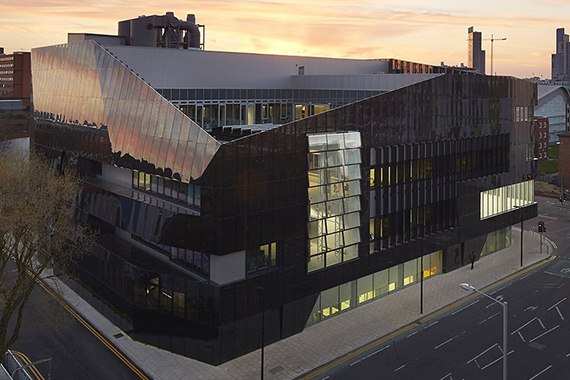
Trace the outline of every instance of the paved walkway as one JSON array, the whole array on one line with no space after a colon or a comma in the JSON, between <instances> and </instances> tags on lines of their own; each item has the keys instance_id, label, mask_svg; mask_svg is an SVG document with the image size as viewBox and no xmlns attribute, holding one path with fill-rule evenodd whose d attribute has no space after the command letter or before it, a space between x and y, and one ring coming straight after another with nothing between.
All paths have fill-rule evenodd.
<instances>
[{"instance_id":1,"label":"paved walkway","mask_svg":"<svg viewBox=\"0 0 570 380\"><path fill-rule=\"evenodd\" d=\"M292 379L307 371L330 361L373 340L384 336L422 317L419 313L419 283L411 286L348 312L307 328L301 333L265 347L265 379ZM154 380L205 379L251 379L260 377L260 350L256 351L216 367L134 341L126 335L119 338L112 337L120 330L55 277L46 280L46 284L57 289L71 306L96 328L126 356ZM520 270L520 229L512 227L512 243L510 247L483 258L475 263L474 271L467 265L450 273L439 275L424 281L424 316L468 295L458 284L465 281L480 289ZM524 265L528 266L546 258L546 245L550 254L554 250L547 243L543 247L544 253L539 255L540 243L539 235L525 231L524 240Z\"/></svg>"}]
</instances>

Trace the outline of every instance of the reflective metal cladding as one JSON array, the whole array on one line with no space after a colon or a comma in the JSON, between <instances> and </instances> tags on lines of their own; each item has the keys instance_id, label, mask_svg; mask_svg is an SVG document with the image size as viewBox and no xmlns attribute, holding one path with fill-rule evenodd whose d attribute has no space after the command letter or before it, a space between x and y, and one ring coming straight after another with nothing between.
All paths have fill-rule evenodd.
<instances>
[{"instance_id":1,"label":"reflective metal cladding","mask_svg":"<svg viewBox=\"0 0 570 380\"><path fill-rule=\"evenodd\" d=\"M220 146L219 142L158 93L148 84L109 52L93 40L33 49L32 62L35 114L39 121L49 121L108 131L112 153L122 156L128 155L139 161L148 163L164 170L170 170L184 181L200 177Z\"/></svg>"}]
</instances>

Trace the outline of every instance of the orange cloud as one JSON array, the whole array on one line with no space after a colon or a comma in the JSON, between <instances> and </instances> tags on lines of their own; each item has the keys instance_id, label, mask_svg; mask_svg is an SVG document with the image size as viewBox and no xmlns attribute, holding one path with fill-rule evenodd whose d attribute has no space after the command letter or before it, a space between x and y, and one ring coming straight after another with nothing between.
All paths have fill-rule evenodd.
<instances>
[{"instance_id":1,"label":"orange cloud","mask_svg":"<svg viewBox=\"0 0 570 380\"><path fill-rule=\"evenodd\" d=\"M467 61L467 27L473 25L487 37L492 33L509 39L497 46L494 67L501 74L528 76L533 72L539 72L546 77L550 75L549 49L554 49L554 30L568 20L559 17L563 12L555 13L555 18L547 17L542 13L509 8L509 12L487 11L488 7L480 6L475 9L458 9L434 0L434 4L406 2L407 8L387 1L369 0L355 2L315 0L310 2L298 0L248 1L216 0L211 1L203 0L193 1L191 7L186 3L166 1L159 4L142 0L85 0L79 3L66 0L4 0L0 8L0 46L5 46L8 51L62 43L66 42L68 32L87 32L116 35L118 21L143 15L162 14L171 10L181 19L188 13L195 13L199 23L206 25L206 47L211 50L228 50L245 52L362 58L394 57L435 64L445 61L448 65ZM547 0L553 5L566 6L566 0ZM520 45L533 45L535 50L521 49ZM546 54L536 55L532 51L542 51L543 46ZM485 48L490 51L487 41Z\"/></svg>"}]
</instances>

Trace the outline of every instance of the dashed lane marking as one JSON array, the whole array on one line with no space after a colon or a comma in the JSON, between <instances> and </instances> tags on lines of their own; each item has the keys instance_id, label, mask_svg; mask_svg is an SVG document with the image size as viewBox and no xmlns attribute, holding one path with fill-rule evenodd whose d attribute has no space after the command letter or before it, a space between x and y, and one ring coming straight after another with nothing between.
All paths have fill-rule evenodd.
<instances>
[{"instance_id":1,"label":"dashed lane marking","mask_svg":"<svg viewBox=\"0 0 570 380\"><path fill-rule=\"evenodd\" d=\"M457 310L450 315L454 315L462 311L479 302L479 300L477 300L473 302L464 307Z\"/></svg>"},{"instance_id":2,"label":"dashed lane marking","mask_svg":"<svg viewBox=\"0 0 570 380\"><path fill-rule=\"evenodd\" d=\"M396 372L404 368L407 364L405 364L403 365L398 368L393 371Z\"/></svg>"},{"instance_id":3,"label":"dashed lane marking","mask_svg":"<svg viewBox=\"0 0 570 380\"><path fill-rule=\"evenodd\" d=\"M298 378L298 380L309 380L314 378L333 368L338 366L359 355L371 349L379 346L389 341L414 329L419 325L424 324L474 299L480 295L474 293L450 304L447 306L401 328L376 340L364 345L360 348L330 362L321 367L317 368ZM545 259L506 277L499 281L483 288L481 291L485 292L489 292L534 270L548 263L557 257L553 255Z\"/></svg>"},{"instance_id":4,"label":"dashed lane marking","mask_svg":"<svg viewBox=\"0 0 570 380\"><path fill-rule=\"evenodd\" d=\"M442 343L434 347L434 349L437 349L450 342L454 339L458 337L456 336L453 337Z\"/></svg>"}]
</instances>

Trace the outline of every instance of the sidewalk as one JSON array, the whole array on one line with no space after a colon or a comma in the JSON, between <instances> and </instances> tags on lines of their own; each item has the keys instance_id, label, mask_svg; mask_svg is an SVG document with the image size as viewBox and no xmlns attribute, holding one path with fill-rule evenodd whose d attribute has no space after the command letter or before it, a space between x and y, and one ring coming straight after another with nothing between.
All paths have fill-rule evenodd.
<instances>
[{"instance_id":1,"label":"sidewalk","mask_svg":"<svg viewBox=\"0 0 570 380\"><path fill-rule=\"evenodd\" d=\"M386 335L467 295L457 284L467 282L478 288L482 288L520 270L520 228L512 227L512 246L476 261L474 271L467 265L450 273L438 275L424 282L424 315L419 315L419 284L416 284L348 312L307 328L301 333L265 347L265 379L292 379L307 371L326 363L371 341ZM47 285L58 290L72 307L134 363L154 380L203 379L251 379L260 377L260 350L253 352L216 367L134 341L127 334L117 339L113 336L121 331L55 277L45 280ZM537 234L528 231L524 232L524 265L529 266L548 257L546 252L552 253L553 249L545 239L543 254L539 254L541 240Z\"/></svg>"}]
</instances>

